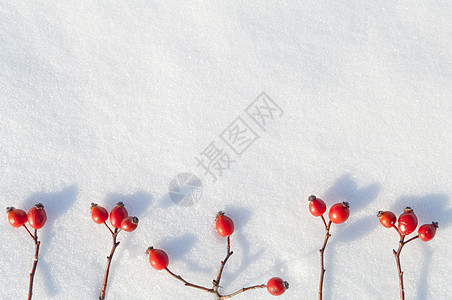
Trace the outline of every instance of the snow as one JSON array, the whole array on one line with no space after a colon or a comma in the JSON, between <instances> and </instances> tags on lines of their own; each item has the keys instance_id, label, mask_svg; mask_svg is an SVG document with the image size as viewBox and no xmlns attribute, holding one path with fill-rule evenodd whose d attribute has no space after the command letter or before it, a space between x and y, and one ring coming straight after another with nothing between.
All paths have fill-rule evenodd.
<instances>
[{"instance_id":1,"label":"snow","mask_svg":"<svg viewBox=\"0 0 452 300\"><path fill-rule=\"evenodd\" d=\"M93 201L110 209L121 199L131 214L141 218L137 231L118 235L121 242L114 256L106 299L211 299L211 295L188 287L149 266L145 251L151 244L168 252L171 270L193 283L210 286L226 253L226 242L214 231L214 215L221 209L234 219L236 230L231 239L233 253L226 266L221 285L229 293L245 286L264 283L275 275L290 282L290 288L280 299L316 299L320 268L318 251L325 236L321 220L308 214L307 197L313 193L330 205L347 199L352 207L349 221L333 227L326 252L325 299L398 299L398 280L392 249L398 245L398 234L379 225L375 212L392 209L397 215L408 205L414 209L421 224L438 220L440 228L432 242L415 241L404 248L401 256L407 299L451 299L451 282L452 164L452 27L450 2L285 1L275 2L249 1L227 2L126 1L94 2L28 1L0 1L0 204L29 210L38 201L45 205L49 221L39 233L42 244L34 288L35 299L98 299L111 242L107 229L91 221L89 205ZM24 230L10 227L5 216L0 231L0 299L25 299L35 246ZM197 194L194 205L177 205L171 200L169 186L177 174L192 173L202 181L202 195ZM240 116L259 136L240 156L234 153L219 136ZM234 162L214 181L196 161L212 142L228 152ZM245 111L263 92L280 108L262 130ZM233 299L274 299L264 289L246 292Z\"/></svg>"}]
</instances>

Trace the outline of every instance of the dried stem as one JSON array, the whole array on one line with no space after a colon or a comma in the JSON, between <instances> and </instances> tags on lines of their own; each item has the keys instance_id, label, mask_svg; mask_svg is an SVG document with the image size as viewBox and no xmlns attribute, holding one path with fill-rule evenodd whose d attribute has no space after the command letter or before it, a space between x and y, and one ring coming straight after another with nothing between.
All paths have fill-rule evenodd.
<instances>
[{"instance_id":1,"label":"dried stem","mask_svg":"<svg viewBox=\"0 0 452 300\"><path fill-rule=\"evenodd\" d=\"M214 294L218 300L227 299L231 298L243 292L254 289L261 288L265 288L266 286L265 284L257 285L243 288L233 293L226 295L221 295L218 290L220 286L219 284L223 273L224 267L226 263L229 258L233 253L230 249L230 235L227 238L227 253L225 259L221 262L221 266L217 278L213 280L213 287L209 288L191 283L182 278L180 275L177 275L171 271L166 267L165 270L172 276L180 281L184 283L185 286L191 287L202 290L206 292Z\"/></svg>"},{"instance_id":2,"label":"dried stem","mask_svg":"<svg viewBox=\"0 0 452 300\"><path fill-rule=\"evenodd\" d=\"M219 286L223 270L226 263L229 258L233 253L233 251L230 251L230 236L228 236L227 239L227 254L224 260L222 261L221 262L221 266L217 277L213 282L214 287L212 288L215 290L217 290Z\"/></svg>"},{"instance_id":3,"label":"dried stem","mask_svg":"<svg viewBox=\"0 0 452 300\"><path fill-rule=\"evenodd\" d=\"M322 300L323 284L325 271L324 262L324 254L325 250L328 240L331 236L329 232L332 222L333 221L329 221L327 225L325 219L322 214L321 218L325 226L325 237L323 245L321 249L320 250L321 270L319 288L319 300Z\"/></svg>"},{"instance_id":4,"label":"dried stem","mask_svg":"<svg viewBox=\"0 0 452 300\"><path fill-rule=\"evenodd\" d=\"M105 224L112 234L113 242L112 248L110 253L107 257L108 262L107 265L104 278L104 281L100 296L99 295L99 300L104 300L106 292L107 284L109 273L111 262L115 251L117 247L117 246L121 243L116 241L117 235L119 234L120 230L119 231L116 227L114 231L111 230L109 226L105 223Z\"/></svg>"},{"instance_id":5,"label":"dried stem","mask_svg":"<svg viewBox=\"0 0 452 300\"><path fill-rule=\"evenodd\" d=\"M244 288L241 289L235 292L228 295L219 296L221 297L218 299L227 299L232 298L232 297L237 295L248 290L250 290L260 288L264 288L268 287L264 284L260 284L262 285L257 285Z\"/></svg>"},{"instance_id":6,"label":"dried stem","mask_svg":"<svg viewBox=\"0 0 452 300\"><path fill-rule=\"evenodd\" d=\"M406 236L400 233L396 226L394 224L393 227L398 233L400 237L399 246L397 251L393 249L393 254L394 254L397 266L399 277L400 294L400 298L401 300L405 300L405 295L403 277L403 271L401 270L400 255L403 248L406 244L420 237L417 235L405 241L404 240Z\"/></svg>"},{"instance_id":7,"label":"dried stem","mask_svg":"<svg viewBox=\"0 0 452 300\"><path fill-rule=\"evenodd\" d=\"M30 235L33 239L35 244L35 255L32 270L29 276L30 276L29 285L28 298L26 299L31 300L32 298L32 294L34 277L36 270L38 261L39 249L40 245L40 241L38 241L37 230L38 229L35 229L34 234L35 235L31 234L30 230L24 225L25 228Z\"/></svg>"},{"instance_id":8,"label":"dried stem","mask_svg":"<svg viewBox=\"0 0 452 300\"><path fill-rule=\"evenodd\" d=\"M179 280L183 282L185 286L187 286L203 290L210 293L214 293L215 295L215 291L212 289L211 289L201 286L190 283L184 279L179 275L177 275L175 274L166 267L165 269L170 275Z\"/></svg>"},{"instance_id":9,"label":"dried stem","mask_svg":"<svg viewBox=\"0 0 452 300\"><path fill-rule=\"evenodd\" d=\"M23 226L26 230L33 240L35 240L35 237L28 228L25 224Z\"/></svg>"},{"instance_id":10,"label":"dried stem","mask_svg":"<svg viewBox=\"0 0 452 300\"><path fill-rule=\"evenodd\" d=\"M110 228L106 222L104 222L105 225L112 235L114 235L114 233L112 229Z\"/></svg>"}]
</instances>

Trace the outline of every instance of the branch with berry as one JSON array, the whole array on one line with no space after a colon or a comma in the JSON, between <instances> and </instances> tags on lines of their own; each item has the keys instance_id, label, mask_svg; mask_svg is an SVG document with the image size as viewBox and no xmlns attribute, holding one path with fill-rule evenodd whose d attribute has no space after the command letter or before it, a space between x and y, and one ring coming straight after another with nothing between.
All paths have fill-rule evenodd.
<instances>
[{"instance_id":1,"label":"branch with berry","mask_svg":"<svg viewBox=\"0 0 452 300\"><path fill-rule=\"evenodd\" d=\"M387 228L393 228L396 230L400 237L398 250L393 249L393 253L395 257L399 276L400 296L401 300L405 300L405 292L403 278L403 273L401 269L400 256L403 247L408 243L419 238L425 242L430 241L435 236L438 226L438 222L432 222L432 224L425 224L419 227L418 231L418 235L405 240L407 236L414 232L418 224L418 219L414 212L410 207L406 207L398 219L398 226L395 225L397 218L391 211L380 211L376 214L381 224Z\"/></svg>"},{"instance_id":2,"label":"branch with berry","mask_svg":"<svg viewBox=\"0 0 452 300\"><path fill-rule=\"evenodd\" d=\"M128 216L128 213L122 202L118 202L115 207L111 210L110 215L110 222L114 230L109 226L106 222L109 216L108 211L104 208L94 203L91 204L91 208L92 218L95 223L100 224L104 224L111 234L113 243L110 253L107 257L107 265L104 277L104 280L99 298L99 300L104 300L105 298L110 267L112 260L114 254L116 249L120 243L117 239L118 234L122 231L131 232L137 228L139 219L136 217L132 217Z\"/></svg>"},{"instance_id":3,"label":"branch with berry","mask_svg":"<svg viewBox=\"0 0 452 300\"><path fill-rule=\"evenodd\" d=\"M40 242L38 239L38 229L42 228L46 222L47 216L43 204L39 203L33 207L29 210L28 214L21 209L17 209L13 207L7 207L8 220L11 225L16 228L24 227L29 235L33 239L35 246L35 253L34 260L31 273L29 275L29 281L28 300L32 300L33 283L38 261ZM35 230L33 234L26 225L27 220L30 227L31 227Z\"/></svg>"},{"instance_id":4,"label":"branch with berry","mask_svg":"<svg viewBox=\"0 0 452 300\"><path fill-rule=\"evenodd\" d=\"M313 216L317 217L320 216L322 220L325 227L325 238L321 249L320 250L320 256L321 268L319 288L319 300L321 300L323 296L323 284L325 272L324 259L324 254L329 238L331 237L330 230L332 223L339 224L345 222L348 218L350 213L349 206L348 202L337 203L332 206L329 211L329 222L327 223L323 215L327 208L325 202L321 199L313 195L308 198L309 202L309 210Z\"/></svg>"},{"instance_id":5,"label":"branch with berry","mask_svg":"<svg viewBox=\"0 0 452 300\"><path fill-rule=\"evenodd\" d=\"M265 284L256 285L242 288L230 294L223 295L219 293L220 282L225 264L233 253L230 249L230 237L234 231L234 224L231 218L227 216L222 212L218 212L216 219L216 230L219 235L227 238L227 251L225 259L221 263L218 275L212 282L212 288L205 287L188 282L179 275L177 275L168 268L169 262L168 256L165 251L151 247L148 248L146 253L149 255L149 261L152 267L158 270L164 270L170 274L173 277L180 281L186 286L202 290L215 295L218 300L231 298L243 292L255 289L263 288L267 288L269 293L276 296L281 295L288 289L289 285L287 282L278 277L273 277Z\"/></svg>"}]
</instances>

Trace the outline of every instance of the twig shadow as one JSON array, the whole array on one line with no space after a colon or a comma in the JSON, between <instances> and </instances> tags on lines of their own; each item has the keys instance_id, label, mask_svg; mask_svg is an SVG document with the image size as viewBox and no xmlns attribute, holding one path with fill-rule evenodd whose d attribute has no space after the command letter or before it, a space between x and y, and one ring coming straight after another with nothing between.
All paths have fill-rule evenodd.
<instances>
[{"instance_id":1,"label":"twig shadow","mask_svg":"<svg viewBox=\"0 0 452 300\"><path fill-rule=\"evenodd\" d=\"M417 283L417 293L416 291L417 296L416 299L420 300L427 299L428 297L428 279L430 270L430 266L432 258L432 256L434 252L430 245L423 245L423 256L422 254L423 260L422 267Z\"/></svg>"},{"instance_id":2,"label":"twig shadow","mask_svg":"<svg viewBox=\"0 0 452 300\"><path fill-rule=\"evenodd\" d=\"M228 282L228 285L236 280L240 280L239 275L247 269L262 256L266 249L261 248L256 253L251 253L250 249L252 244L245 236L240 229L245 227L245 226L249 221L251 219L252 213L248 208L242 207L230 207L225 210L226 214L230 216L234 221L235 231L231 238L231 250L235 252L231 259L235 256L240 255L240 264L237 270L232 272L226 271L224 277L226 278L224 282ZM233 243L237 241L240 246L240 252L234 249Z\"/></svg>"},{"instance_id":3,"label":"twig shadow","mask_svg":"<svg viewBox=\"0 0 452 300\"><path fill-rule=\"evenodd\" d=\"M47 221L45 227L38 232L39 239L42 241L38 272L43 275L40 277L43 278L47 295L51 297L55 296L59 292L55 280L52 276L51 265L46 259L49 247L47 244L53 240L55 235L55 231L54 226L55 220L62 216L66 212L74 205L78 192L78 188L75 184L62 189L61 191L48 193L44 192L39 192L31 194L25 201L25 206L30 208L37 203L42 203L45 208L47 216Z\"/></svg>"},{"instance_id":4,"label":"twig shadow","mask_svg":"<svg viewBox=\"0 0 452 300\"><path fill-rule=\"evenodd\" d=\"M334 203L346 201L350 203L350 215L363 210L376 200L380 192L381 188L380 184L376 182L366 186L360 187L352 177L351 174L347 173L338 178L322 197L322 198L330 208ZM373 217L369 215L354 221L348 220L344 224L333 225L331 231L332 237L329 241L327 249L325 253L326 259L326 266L325 281L330 280L327 278L334 275L334 268L331 262L334 261L335 253L333 249L337 243L348 242L360 239L369 234L377 225ZM327 299L333 299L332 294L332 284L324 284L327 293L323 296Z\"/></svg>"}]
</instances>

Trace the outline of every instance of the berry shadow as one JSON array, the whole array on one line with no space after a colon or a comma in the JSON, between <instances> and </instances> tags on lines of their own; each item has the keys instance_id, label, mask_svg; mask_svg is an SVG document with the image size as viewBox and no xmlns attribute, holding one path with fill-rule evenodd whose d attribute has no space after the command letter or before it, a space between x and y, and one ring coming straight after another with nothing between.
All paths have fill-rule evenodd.
<instances>
[{"instance_id":1,"label":"berry shadow","mask_svg":"<svg viewBox=\"0 0 452 300\"><path fill-rule=\"evenodd\" d=\"M105 207L107 211L111 211L119 201L123 202L130 216L137 216L138 218L144 215L147 210L154 199L154 197L150 192L140 190L131 194L113 193L107 193L105 200Z\"/></svg>"},{"instance_id":2,"label":"berry shadow","mask_svg":"<svg viewBox=\"0 0 452 300\"><path fill-rule=\"evenodd\" d=\"M325 254L326 268L324 287L324 299L333 299L332 285L327 283L333 278L341 274L335 274L334 265L331 263L335 261L335 253L334 249L337 244L342 243L348 243L360 239L369 234L376 228L378 222L375 222L375 216L368 216L354 220L352 218L341 224L332 224L330 233L332 236L328 243ZM358 212L365 210L370 204L376 200L380 192L381 188L380 184L377 182L362 187L358 186L357 182L352 178L351 174L347 173L338 178L330 188L324 194L320 196L325 202L329 208L336 203L345 201L350 204L350 215L352 216ZM319 239L319 249L321 248L321 239ZM325 214L327 221L328 210Z\"/></svg>"},{"instance_id":3,"label":"berry shadow","mask_svg":"<svg viewBox=\"0 0 452 300\"><path fill-rule=\"evenodd\" d=\"M160 241L159 244L168 254L171 259L179 260L186 264L188 268L191 272L212 273L213 269L211 267L207 267L200 265L198 261L191 259L189 254L195 245L198 239L196 235L192 234L187 234L172 238L165 238Z\"/></svg>"},{"instance_id":4,"label":"berry shadow","mask_svg":"<svg viewBox=\"0 0 452 300\"><path fill-rule=\"evenodd\" d=\"M56 220L67 212L74 204L78 194L78 188L75 184L62 189L61 191L48 193L44 192L40 192L34 193L27 198L24 203L24 207L28 209L38 203L42 203L45 208L47 216L47 221L43 229L38 231L38 237L42 242L40 252L39 266L38 266L37 271L40 275L39 277L43 279L47 295L51 297L56 295L59 292L56 283L55 279L51 276L53 268L57 266L55 264L51 265L46 259L50 247L49 243L54 240L55 232L55 228L54 224Z\"/></svg>"},{"instance_id":5,"label":"berry shadow","mask_svg":"<svg viewBox=\"0 0 452 300\"><path fill-rule=\"evenodd\" d=\"M231 286L235 281L242 282L240 275L245 271L251 269L253 264L262 256L265 251L264 247L251 253L251 245L259 241L254 241L250 242L244 235L242 230L251 219L252 213L250 209L243 207L227 207L224 212L233 219L235 231L231 236L231 250L235 252L230 258L230 260L236 259L239 260L240 264L237 270L231 272L226 265L223 277L224 278L223 285ZM216 232L214 233L222 242L224 238L219 237ZM239 247L234 247L235 242L239 244ZM252 284L257 284L261 282L257 282Z\"/></svg>"},{"instance_id":6,"label":"berry shadow","mask_svg":"<svg viewBox=\"0 0 452 300\"><path fill-rule=\"evenodd\" d=\"M452 210L450 207L450 201L447 194L428 194L421 196L416 196L412 195L402 196L396 200L390 209L395 213L396 217L402 213L404 208L408 206L412 208L417 216L419 221L419 225L430 223L433 221L439 222L439 229L449 227L452 223Z\"/></svg>"}]
</instances>

